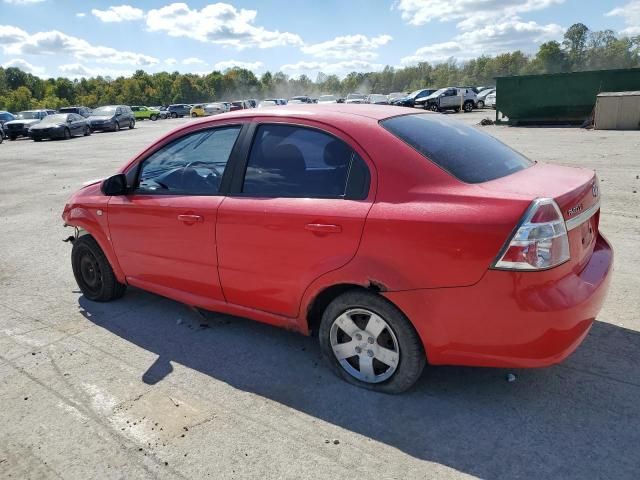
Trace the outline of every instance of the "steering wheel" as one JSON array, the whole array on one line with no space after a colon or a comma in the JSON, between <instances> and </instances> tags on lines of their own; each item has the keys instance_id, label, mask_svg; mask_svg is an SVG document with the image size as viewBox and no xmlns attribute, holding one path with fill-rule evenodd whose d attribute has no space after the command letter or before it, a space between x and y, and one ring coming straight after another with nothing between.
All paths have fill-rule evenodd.
<instances>
[{"instance_id":1,"label":"steering wheel","mask_svg":"<svg viewBox=\"0 0 640 480\"><path fill-rule=\"evenodd\" d=\"M216 169L217 168L208 162L200 161L194 161L189 163L184 167L185 169L191 167L195 165L200 165L204 166L212 172L215 177L220 177L223 175Z\"/></svg>"}]
</instances>

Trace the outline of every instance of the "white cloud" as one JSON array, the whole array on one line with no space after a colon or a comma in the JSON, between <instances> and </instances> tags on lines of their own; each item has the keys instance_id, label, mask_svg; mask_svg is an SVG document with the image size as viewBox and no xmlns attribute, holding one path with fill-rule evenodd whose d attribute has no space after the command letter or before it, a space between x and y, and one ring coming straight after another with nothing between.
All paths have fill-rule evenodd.
<instances>
[{"instance_id":1,"label":"white cloud","mask_svg":"<svg viewBox=\"0 0 640 480\"><path fill-rule=\"evenodd\" d=\"M123 69L115 69L96 67L88 67L79 63L60 65L59 70L66 76L72 78L87 78L99 76L116 78L122 76L127 77L132 75L135 71Z\"/></svg>"},{"instance_id":2,"label":"white cloud","mask_svg":"<svg viewBox=\"0 0 640 480\"><path fill-rule=\"evenodd\" d=\"M217 62L214 66L214 70L218 70L223 71L232 68L237 67L254 71L261 70L265 65L260 61L250 62L231 60Z\"/></svg>"},{"instance_id":3,"label":"white cloud","mask_svg":"<svg viewBox=\"0 0 640 480\"><path fill-rule=\"evenodd\" d=\"M191 57L184 59L181 64L188 65L202 65L206 63L205 61L199 58L195 57Z\"/></svg>"},{"instance_id":4,"label":"white cloud","mask_svg":"<svg viewBox=\"0 0 640 480\"><path fill-rule=\"evenodd\" d=\"M76 17L81 18L82 18L86 17L86 13L82 12L78 12L80 13L76 13Z\"/></svg>"},{"instance_id":5,"label":"white cloud","mask_svg":"<svg viewBox=\"0 0 640 480\"><path fill-rule=\"evenodd\" d=\"M459 27L466 29L471 29L479 25L484 24L491 19L508 18L523 13L544 9L557 4L561 4L565 0L486 0L482 1L474 0L399 0L391 7L400 11L402 19L412 25L423 25L433 20L442 21L460 21Z\"/></svg>"},{"instance_id":6,"label":"white cloud","mask_svg":"<svg viewBox=\"0 0 640 480\"><path fill-rule=\"evenodd\" d=\"M18 5L26 5L40 3L46 0L4 0L4 3Z\"/></svg>"},{"instance_id":7,"label":"white cloud","mask_svg":"<svg viewBox=\"0 0 640 480\"><path fill-rule=\"evenodd\" d=\"M114 23L128 21L140 20L144 18L144 10L128 5L120 5L118 6L111 6L106 10L92 9L91 13L103 22L110 23Z\"/></svg>"},{"instance_id":8,"label":"white cloud","mask_svg":"<svg viewBox=\"0 0 640 480\"><path fill-rule=\"evenodd\" d=\"M423 61L434 62L442 62L453 56L459 60L466 60L483 55L493 56L503 53L520 49L526 52L536 45L546 41L563 37L564 28L556 24L540 25L532 21L524 22L515 17L497 24L490 24L480 28L457 35L450 41L423 46L417 50L414 54L401 59L401 64L405 66Z\"/></svg>"},{"instance_id":9,"label":"white cloud","mask_svg":"<svg viewBox=\"0 0 640 480\"><path fill-rule=\"evenodd\" d=\"M640 35L640 0L633 0L622 6L615 8L607 13L606 16L618 16L623 18L627 28L621 30L621 33L625 35Z\"/></svg>"},{"instance_id":10,"label":"white cloud","mask_svg":"<svg viewBox=\"0 0 640 480\"><path fill-rule=\"evenodd\" d=\"M161 8L149 10L146 17L146 24L149 31L162 32L174 37L185 37L204 42L234 47L238 49L253 48L266 48L289 45L301 46L303 42L297 34L287 32L271 31L259 26L254 26L257 10L237 9L232 5L224 3L209 4L201 9L192 9L185 3L172 3Z\"/></svg>"},{"instance_id":11,"label":"white cloud","mask_svg":"<svg viewBox=\"0 0 640 480\"><path fill-rule=\"evenodd\" d=\"M385 45L391 41L392 37L388 35L381 35L370 38L364 35L358 34L354 35L339 36L331 40L315 44L305 45L300 49L305 53L315 57L326 58L332 58L344 60L350 59L369 60L375 59L378 55L376 51L379 47Z\"/></svg>"},{"instance_id":12,"label":"white cloud","mask_svg":"<svg viewBox=\"0 0 640 480\"><path fill-rule=\"evenodd\" d=\"M344 76L353 71L362 72L378 71L383 69L385 65L359 60L351 60L333 63L325 62L302 61L292 64L281 65L280 70L293 76L297 76L304 74L313 78L320 72L327 74L334 74L340 76Z\"/></svg>"},{"instance_id":13,"label":"white cloud","mask_svg":"<svg viewBox=\"0 0 640 480\"><path fill-rule=\"evenodd\" d=\"M174 58L168 58L165 60L165 64L168 65L175 65L177 62L178 61Z\"/></svg>"},{"instance_id":14,"label":"white cloud","mask_svg":"<svg viewBox=\"0 0 640 480\"><path fill-rule=\"evenodd\" d=\"M158 59L147 55L128 51L124 51L105 46L93 45L85 40L55 30L30 34L16 27L8 25L0 25L0 45L7 55L69 55L81 61L95 61L99 63L127 64L138 66L149 66L158 63Z\"/></svg>"},{"instance_id":15,"label":"white cloud","mask_svg":"<svg viewBox=\"0 0 640 480\"><path fill-rule=\"evenodd\" d=\"M13 59L1 65L2 67L7 68L13 67L18 68L26 72L30 73L34 75L43 76L45 71L44 67L35 66L26 61L22 59Z\"/></svg>"}]
</instances>

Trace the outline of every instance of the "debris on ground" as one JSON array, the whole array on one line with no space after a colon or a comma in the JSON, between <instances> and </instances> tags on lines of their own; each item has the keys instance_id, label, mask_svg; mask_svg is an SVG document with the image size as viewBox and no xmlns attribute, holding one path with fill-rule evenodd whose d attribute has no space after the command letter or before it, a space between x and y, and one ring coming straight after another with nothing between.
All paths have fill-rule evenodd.
<instances>
[{"instance_id":1,"label":"debris on ground","mask_svg":"<svg viewBox=\"0 0 640 480\"><path fill-rule=\"evenodd\" d=\"M495 122L489 118L485 118L481 120L478 125L484 126L488 126L496 124L495 123Z\"/></svg>"},{"instance_id":2,"label":"debris on ground","mask_svg":"<svg viewBox=\"0 0 640 480\"><path fill-rule=\"evenodd\" d=\"M516 381L516 377L517 378L515 374L510 373L506 375L506 380L511 383Z\"/></svg>"}]
</instances>

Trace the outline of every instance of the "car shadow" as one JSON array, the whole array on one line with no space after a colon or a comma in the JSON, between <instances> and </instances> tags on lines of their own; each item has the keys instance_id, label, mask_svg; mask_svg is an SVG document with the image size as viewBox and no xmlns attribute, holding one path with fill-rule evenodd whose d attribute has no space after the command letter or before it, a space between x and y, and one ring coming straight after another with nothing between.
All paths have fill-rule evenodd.
<instances>
[{"instance_id":1,"label":"car shadow","mask_svg":"<svg viewBox=\"0 0 640 480\"><path fill-rule=\"evenodd\" d=\"M80 311L94 324L158 356L151 365L140 365L140 377L146 384L154 385L172 373L171 362L196 370L239 389L263 396L322 420L398 449L416 458L438 463L481 478L637 478L640 468L640 336L638 332L597 321L582 346L564 364L546 369L520 370L450 367L429 367L412 391L396 396L375 393L354 387L336 378L322 363L317 340L247 320L214 313L198 314L182 304L131 288L122 300L107 304L93 303L80 296ZM515 381L507 382L506 373L515 373Z\"/></svg>"}]
</instances>

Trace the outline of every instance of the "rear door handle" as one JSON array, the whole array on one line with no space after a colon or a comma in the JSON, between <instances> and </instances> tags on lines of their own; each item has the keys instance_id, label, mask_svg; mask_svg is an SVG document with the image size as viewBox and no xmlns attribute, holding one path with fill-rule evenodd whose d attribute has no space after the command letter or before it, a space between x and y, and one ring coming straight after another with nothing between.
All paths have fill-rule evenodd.
<instances>
[{"instance_id":1,"label":"rear door handle","mask_svg":"<svg viewBox=\"0 0 640 480\"><path fill-rule=\"evenodd\" d=\"M203 217L199 215L187 214L180 214L182 215L178 215L178 220L179 220L186 223L194 223L202 221Z\"/></svg>"},{"instance_id":2,"label":"rear door handle","mask_svg":"<svg viewBox=\"0 0 640 480\"><path fill-rule=\"evenodd\" d=\"M305 229L313 232L326 233L339 233L343 230L340 225L328 224L310 223L312 224L306 224Z\"/></svg>"}]
</instances>

